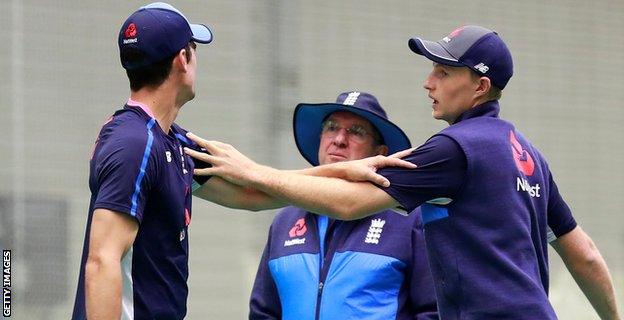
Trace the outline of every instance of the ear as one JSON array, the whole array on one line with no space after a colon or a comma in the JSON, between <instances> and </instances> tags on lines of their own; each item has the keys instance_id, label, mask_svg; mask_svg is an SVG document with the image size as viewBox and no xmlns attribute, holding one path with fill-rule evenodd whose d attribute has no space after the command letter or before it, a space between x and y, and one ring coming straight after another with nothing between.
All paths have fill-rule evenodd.
<instances>
[{"instance_id":1,"label":"ear","mask_svg":"<svg viewBox=\"0 0 624 320\"><path fill-rule=\"evenodd\" d=\"M475 91L475 98L479 98L483 97L487 95L492 85L490 79L487 77L480 77L478 80L478 85Z\"/></svg>"},{"instance_id":2,"label":"ear","mask_svg":"<svg viewBox=\"0 0 624 320\"><path fill-rule=\"evenodd\" d=\"M388 147L385 145L380 145L376 147L376 153L379 155L387 156L389 151Z\"/></svg>"},{"instance_id":3,"label":"ear","mask_svg":"<svg viewBox=\"0 0 624 320\"><path fill-rule=\"evenodd\" d=\"M183 72L187 72L189 62L186 57L186 48L182 48L177 54L173 61L173 64Z\"/></svg>"}]
</instances>

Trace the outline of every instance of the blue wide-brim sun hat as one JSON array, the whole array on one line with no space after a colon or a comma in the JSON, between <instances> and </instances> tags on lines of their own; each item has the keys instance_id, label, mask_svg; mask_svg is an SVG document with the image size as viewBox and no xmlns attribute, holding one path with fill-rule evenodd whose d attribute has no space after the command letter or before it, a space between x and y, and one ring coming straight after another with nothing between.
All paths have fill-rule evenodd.
<instances>
[{"instance_id":1,"label":"blue wide-brim sun hat","mask_svg":"<svg viewBox=\"0 0 624 320\"><path fill-rule=\"evenodd\" d=\"M293 130L297 147L304 158L311 164L315 166L319 165L318 154L320 144L321 126L326 117L335 112L344 111L353 113L369 121L379 132L383 140L383 144L387 146L390 154L407 149L411 147L411 142L405 133L396 125L388 120L386 113L374 96L364 92L353 91L343 93L339 95L335 103L301 103L296 106L293 119Z\"/></svg>"}]
</instances>

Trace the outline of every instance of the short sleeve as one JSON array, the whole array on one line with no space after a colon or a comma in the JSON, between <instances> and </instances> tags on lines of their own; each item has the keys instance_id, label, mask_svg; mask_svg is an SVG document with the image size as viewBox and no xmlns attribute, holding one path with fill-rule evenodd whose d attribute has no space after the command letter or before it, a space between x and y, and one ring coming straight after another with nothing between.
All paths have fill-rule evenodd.
<instances>
[{"instance_id":1,"label":"short sleeve","mask_svg":"<svg viewBox=\"0 0 624 320\"><path fill-rule=\"evenodd\" d=\"M96 154L92 161L94 161L92 168L95 181L93 193L97 195L95 199L94 208L103 208L127 214L137 219L138 223L142 222L145 203L149 192L156 178L156 163L152 155L153 143L153 138L150 131L146 126L141 129L124 132L118 129L101 142Z\"/></svg>"},{"instance_id":2,"label":"short sleeve","mask_svg":"<svg viewBox=\"0 0 624 320\"><path fill-rule=\"evenodd\" d=\"M445 201L452 200L460 189L465 178L467 162L463 151L455 141L446 136L436 135L403 159L418 165L415 169L392 167L380 169L378 173L387 178L392 184L388 187L380 187L396 200L403 208L409 212L413 211L424 202L436 200Z\"/></svg>"},{"instance_id":3,"label":"short sleeve","mask_svg":"<svg viewBox=\"0 0 624 320\"><path fill-rule=\"evenodd\" d=\"M569 207L563 199L558 190L558 188L551 174L549 176L549 186L548 213L547 219L549 228L552 232L552 235L549 235L549 242L573 230L577 225Z\"/></svg>"}]
</instances>

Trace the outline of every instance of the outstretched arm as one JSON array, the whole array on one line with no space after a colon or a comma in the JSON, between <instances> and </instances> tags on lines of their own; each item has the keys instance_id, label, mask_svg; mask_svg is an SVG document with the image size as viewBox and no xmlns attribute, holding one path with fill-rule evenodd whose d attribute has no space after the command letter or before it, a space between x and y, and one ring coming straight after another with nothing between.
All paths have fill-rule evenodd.
<instances>
[{"instance_id":1,"label":"outstretched arm","mask_svg":"<svg viewBox=\"0 0 624 320\"><path fill-rule=\"evenodd\" d=\"M350 182L336 178L309 176L293 172L282 171L256 164L229 145L216 142L209 142L189 133L188 137L210 152L210 154L202 153L187 149L186 152L193 157L212 164L211 168L197 169L195 174L203 174L220 176L226 180L236 184L262 190L268 194L279 198L310 211L345 220L357 219L381 210L398 206L397 202L384 191L367 182ZM383 177L374 174L374 170L379 166L391 165L400 165L414 168L413 164L394 158L378 157L349 162L338 163L331 169L318 167L314 170L336 170L341 177L364 177L364 181L373 176Z\"/></svg>"},{"instance_id":2,"label":"outstretched arm","mask_svg":"<svg viewBox=\"0 0 624 320\"><path fill-rule=\"evenodd\" d=\"M386 187L390 185L389 180L385 177L376 173L377 169L385 167L395 166L414 169L417 165L400 159L409 155L416 148L410 148L396 153L386 157L380 155L363 159L356 161L339 162L300 170L290 171L290 172L313 176L338 178L349 181L356 182L371 182Z\"/></svg>"},{"instance_id":3,"label":"outstretched arm","mask_svg":"<svg viewBox=\"0 0 624 320\"><path fill-rule=\"evenodd\" d=\"M399 204L383 190L368 182L352 182L337 178L309 176L277 170L269 167L258 165L253 169L256 173L250 176L250 183L255 188L261 188L268 193L284 199L289 202L310 212L326 215L341 220L352 220L361 218L385 209L397 207Z\"/></svg>"},{"instance_id":4,"label":"outstretched arm","mask_svg":"<svg viewBox=\"0 0 624 320\"><path fill-rule=\"evenodd\" d=\"M273 209L283 207L287 205L287 203L278 198L257 190L250 187L243 187L229 182L219 177L215 176L210 179L199 188L192 193L197 196L205 200L227 207L237 209L244 209L254 211Z\"/></svg>"},{"instance_id":5,"label":"outstretched arm","mask_svg":"<svg viewBox=\"0 0 624 320\"><path fill-rule=\"evenodd\" d=\"M561 257L569 271L601 319L610 319L619 320L620 318L617 308L613 284L607 265L591 238L578 226L576 228L550 243Z\"/></svg>"},{"instance_id":6,"label":"outstretched arm","mask_svg":"<svg viewBox=\"0 0 624 320\"><path fill-rule=\"evenodd\" d=\"M215 175L205 183L193 192L193 195L220 205L236 209L244 209L254 211L273 209L283 207L288 204L288 200L274 195L271 195L248 186L245 187L234 184ZM365 162L359 169L353 169L349 170L349 166L338 163L331 166L312 167L300 170L286 171L293 174L298 174L322 177L331 177L340 178L348 180L363 180L367 179L380 184L386 184L390 182L383 176L375 175L374 171ZM412 150L406 150L406 151L392 155L396 158Z\"/></svg>"}]
</instances>

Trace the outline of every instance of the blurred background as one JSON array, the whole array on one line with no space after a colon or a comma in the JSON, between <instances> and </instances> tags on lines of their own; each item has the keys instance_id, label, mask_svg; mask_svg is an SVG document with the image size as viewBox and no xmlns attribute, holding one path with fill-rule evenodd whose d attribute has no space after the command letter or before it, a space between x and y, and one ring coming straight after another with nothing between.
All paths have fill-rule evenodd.
<instances>
[{"instance_id":1,"label":"blurred background","mask_svg":"<svg viewBox=\"0 0 624 320\"><path fill-rule=\"evenodd\" d=\"M445 126L430 117L430 101L421 85L432 64L408 50L407 39L414 36L437 40L462 24L478 24L497 30L512 51L516 71L502 98L502 117L512 121L546 155L561 191L582 227L592 236L609 264L619 298L620 311L624 311L624 125L624 0L587 1L459 1L329 1L187 0L171 2L193 22L209 24L216 37L212 44L198 47L197 98L183 107L177 123L203 137L231 143L258 162L285 169L299 168L308 165L297 152L292 135L292 113L297 102L332 102L341 91L364 90L377 96L392 120L406 131L416 146ZM83 0L79 1L0 0L0 75L0 193L0 247L13 250L13 317L17 319L68 319L72 311L90 194L88 188L88 161L94 141L104 120L127 100L129 92L126 76L118 60L117 34L124 19L146 1ZM253 213L228 209L195 198L191 235L188 319L246 319L249 292L274 211ZM556 254L551 252L551 300L560 319L598 319Z\"/></svg>"}]
</instances>

